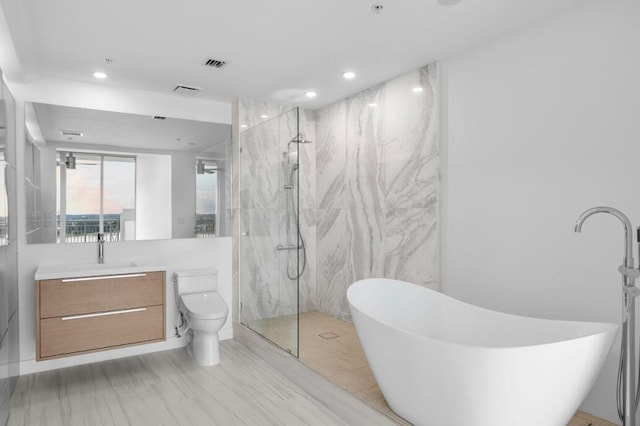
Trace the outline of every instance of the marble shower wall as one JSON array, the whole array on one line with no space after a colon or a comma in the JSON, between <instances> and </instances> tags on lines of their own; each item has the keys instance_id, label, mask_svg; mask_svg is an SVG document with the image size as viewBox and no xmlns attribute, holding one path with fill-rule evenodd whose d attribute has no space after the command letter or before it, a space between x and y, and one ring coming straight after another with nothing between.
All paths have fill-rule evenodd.
<instances>
[{"instance_id":1,"label":"marble shower wall","mask_svg":"<svg viewBox=\"0 0 640 426\"><path fill-rule=\"evenodd\" d=\"M383 277L403 280L434 288L438 287L437 185L438 181L437 103L436 65L433 64L399 77L316 111L316 209L317 277L316 309L342 319L351 321L346 294L347 287L356 280L372 277ZM413 92L414 87L423 87L423 92Z\"/></svg>"},{"instance_id":2,"label":"marble shower wall","mask_svg":"<svg viewBox=\"0 0 640 426\"><path fill-rule=\"evenodd\" d=\"M300 129L313 143L299 145L300 167L299 171L300 225L306 248L307 267L300 281L300 312L319 310L338 318L351 321L345 292L353 281L371 277L395 278L438 289L438 263L437 202L438 171L436 65L432 64L379 85L316 111L300 111ZM237 108L238 125L247 125L248 129L240 132L240 153L239 185L234 186L234 203L239 199L235 240L240 242L239 260L241 279L243 322L296 313L296 283L286 277L286 265L295 265L295 256L275 250L276 245L294 242L285 230L295 228L295 224L287 223L286 211L291 209L284 186L287 179L283 163L287 142L296 134L295 111L287 112L291 108L260 102L240 101ZM413 92L414 87L424 88L422 92Z\"/></svg>"},{"instance_id":3,"label":"marble shower wall","mask_svg":"<svg viewBox=\"0 0 640 426\"><path fill-rule=\"evenodd\" d=\"M241 130L239 137L240 148L239 177L239 230L238 235L240 260L239 264L243 322L247 323L257 319L269 318L297 313L298 303L297 282L287 277L287 269L294 275L297 270L296 251L278 251L275 246L295 244L297 238L293 201L300 206L300 223L306 244L315 243L315 156L312 148L304 150L310 145L291 145L291 150L299 149L300 164L299 171L300 190L298 199L298 191L284 188L291 178L290 167L296 160L295 155L288 155L288 143L297 133L297 114L295 109L259 102L239 101L239 123L247 126L247 130ZM300 280L300 311L315 310L315 256L307 256L308 266ZM302 110L300 116L300 128L308 139L314 139L315 125ZM312 247L307 253L315 253ZM266 119L261 115L269 115Z\"/></svg>"}]
</instances>

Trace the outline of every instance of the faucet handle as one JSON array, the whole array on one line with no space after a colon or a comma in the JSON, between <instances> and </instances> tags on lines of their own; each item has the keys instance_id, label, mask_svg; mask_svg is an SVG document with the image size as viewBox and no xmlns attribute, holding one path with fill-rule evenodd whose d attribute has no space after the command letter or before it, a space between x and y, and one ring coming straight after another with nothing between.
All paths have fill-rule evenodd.
<instances>
[{"instance_id":1,"label":"faucet handle","mask_svg":"<svg viewBox=\"0 0 640 426\"><path fill-rule=\"evenodd\" d=\"M635 268L629 267L624 266L626 265L621 265L618 267L618 271L624 276L630 277L633 281L634 280L640 276L640 270Z\"/></svg>"}]
</instances>

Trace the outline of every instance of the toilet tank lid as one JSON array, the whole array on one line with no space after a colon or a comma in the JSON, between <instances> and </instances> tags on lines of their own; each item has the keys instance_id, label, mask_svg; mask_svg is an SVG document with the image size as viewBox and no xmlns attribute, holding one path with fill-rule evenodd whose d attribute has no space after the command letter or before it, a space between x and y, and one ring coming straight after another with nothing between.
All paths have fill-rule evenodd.
<instances>
[{"instance_id":1,"label":"toilet tank lid","mask_svg":"<svg viewBox=\"0 0 640 426\"><path fill-rule=\"evenodd\" d=\"M216 270L212 268L207 268L209 269L196 269L192 270L178 271L174 272L174 277L176 278L180 278L194 276L196 276L217 275L217 270Z\"/></svg>"}]
</instances>

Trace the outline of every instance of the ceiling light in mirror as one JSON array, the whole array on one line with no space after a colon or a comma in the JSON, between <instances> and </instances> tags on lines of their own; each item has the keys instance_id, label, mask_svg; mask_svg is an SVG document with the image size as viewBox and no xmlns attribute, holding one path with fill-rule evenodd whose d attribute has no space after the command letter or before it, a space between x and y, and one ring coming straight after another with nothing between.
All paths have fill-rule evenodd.
<instances>
[{"instance_id":1,"label":"ceiling light in mirror","mask_svg":"<svg viewBox=\"0 0 640 426\"><path fill-rule=\"evenodd\" d=\"M415 87L411 90L415 93L420 93L424 91L424 88L419 86Z\"/></svg>"},{"instance_id":2,"label":"ceiling light in mirror","mask_svg":"<svg viewBox=\"0 0 640 426\"><path fill-rule=\"evenodd\" d=\"M304 95L309 98L313 98L317 97L317 93L313 91L309 91Z\"/></svg>"},{"instance_id":3,"label":"ceiling light in mirror","mask_svg":"<svg viewBox=\"0 0 640 426\"><path fill-rule=\"evenodd\" d=\"M348 80L354 79L356 77L356 73L352 71L347 71L342 74L343 78L347 79Z\"/></svg>"},{"instance_id":4,"label":"ceiling light in mirror","mask_svg":"<svg viewBox=\"0 0 640 426\"><path fill-rule=\"evenodd\" d=\"M98 71L97 71L93 73L93 76L98 79L105 79L109 76L106 73Z\"/></svg>"}]
</instances>

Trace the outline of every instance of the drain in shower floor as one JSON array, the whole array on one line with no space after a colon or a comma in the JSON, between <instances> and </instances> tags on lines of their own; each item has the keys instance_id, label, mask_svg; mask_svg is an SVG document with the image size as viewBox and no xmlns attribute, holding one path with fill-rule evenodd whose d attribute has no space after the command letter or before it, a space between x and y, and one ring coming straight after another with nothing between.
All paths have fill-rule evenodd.
<instances>
[{"instance_id":1,"label":"drain in shower floor","mask_svg":"<svg viewBox=\"0 0 640 426\"><path fill-rule=\"evenodd\" d=\"M317 336L324 338L322 339L332 339L340 337L339 335L333 332L329 332L325 333L322 333Z\"/></svg>"}]
</instances>

